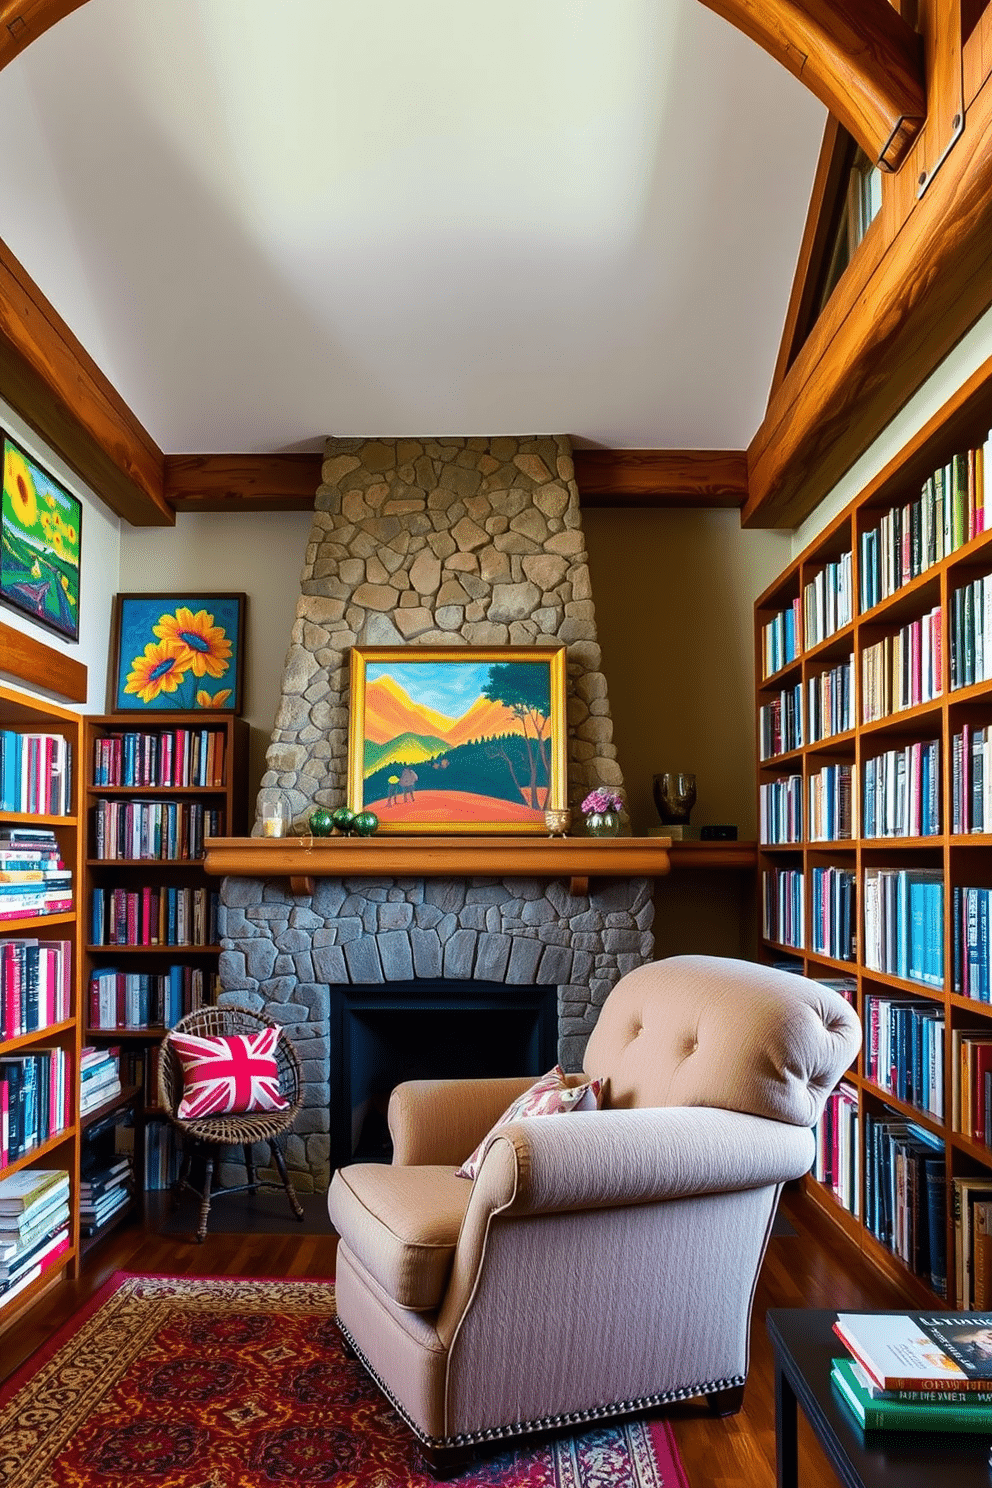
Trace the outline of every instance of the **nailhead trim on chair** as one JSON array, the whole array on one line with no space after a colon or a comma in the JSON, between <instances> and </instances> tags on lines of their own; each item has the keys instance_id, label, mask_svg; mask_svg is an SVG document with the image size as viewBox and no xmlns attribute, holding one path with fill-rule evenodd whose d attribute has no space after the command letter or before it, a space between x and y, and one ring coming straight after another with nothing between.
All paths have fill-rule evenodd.
<instances>
[{"instance_id":1,"label":"nailhead trim on chair","mask_svg":"<svg viewBox=\"0 0 992 1488\"><path fill-rule=\"evenodd\" d=\"M583 1410L443 1437L432 1437L423 1433L397 1398L371 1365L344 1323L338 1316L335 1320L341 1333L366 1370L422 1444L433 1449L467 1446L514 1437L525 1434L633 1414L662 1405L744 1386L747 1376L737 1376Z\"/></svg>"}]
</instances>

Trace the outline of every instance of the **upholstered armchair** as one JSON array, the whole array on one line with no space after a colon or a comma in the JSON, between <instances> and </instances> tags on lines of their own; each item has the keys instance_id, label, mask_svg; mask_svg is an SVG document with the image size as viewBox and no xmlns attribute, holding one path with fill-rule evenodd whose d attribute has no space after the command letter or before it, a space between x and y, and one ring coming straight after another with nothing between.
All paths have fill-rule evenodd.
<instances>
[{"instance_id":1,"label":"upholstered armchair","mask_svg":"<svg viewBox=\"0 0 992 1488\"><path fill-rule=\"evenodd\" d=\"M740 1409L747 1374L752 1300L782 1184L808 1172L814 1158L813 1128L828 1094L857 1053L861 1031L854 1010L833 990L790 973L721 957L683 956L645 965L622 978L605 1002L585 1049L584 1072L605 1079L601 1110L515 1120L491 1133L473 1183L455 1173L530 1078L409 1082L393 1091L388 1114L394 1149L392 1165L359 1162L336 1171L329 1192L329 1214L338 1233L337 1297L339 1325L347 1342L417 1436L428 1462L443 1471L480 1444L640 1411L701 1394L719 1415Z\"/></svg>"}]
</instances>

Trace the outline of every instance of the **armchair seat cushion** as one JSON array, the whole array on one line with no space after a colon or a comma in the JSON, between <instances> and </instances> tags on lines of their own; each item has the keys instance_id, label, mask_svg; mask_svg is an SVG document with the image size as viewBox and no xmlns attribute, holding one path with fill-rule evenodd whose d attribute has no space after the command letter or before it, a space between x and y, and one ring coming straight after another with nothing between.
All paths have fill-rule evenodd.
<instances>
[{"instance_id":1,"label":"armchair seat cushion","mask_svg":"<svg viewBox=\"0 0 992 1488\"><path fill-rule=\"evenodd\" d=\"M436 1310L445 1292L462 1221L473 1187L457 1177L452 1167L428 1166L405 1167L361 1162L335 1171L328 1197L329 1216L338 1234L390 1297L402 1307L417 1311Z\"/></svg>"}]
</instances>

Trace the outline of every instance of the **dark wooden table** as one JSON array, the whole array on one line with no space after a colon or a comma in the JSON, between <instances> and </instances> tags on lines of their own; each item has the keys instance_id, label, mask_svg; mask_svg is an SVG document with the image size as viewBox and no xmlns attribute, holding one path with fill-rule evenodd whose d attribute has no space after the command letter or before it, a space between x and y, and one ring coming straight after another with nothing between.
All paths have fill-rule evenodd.
<instances>
[{"instance_id":1,"label":"dark wooden table","mask_svg":"<svg viewBox=\"0 0 992 1488\"><path fill-rule=\"evenodd\" d=\"M992 1470L989 1465L992 1429L988 1433L864 1432L830 1384L831 1359L846 1356L844 1346L832 1331L837 1312L808 1309L769 1309L765 1319L775 1358L776 1439L778 1488L798 1488L797 1404L801 1408L841 1482L849 1488L967 1488L992 1488Z\"/></svg>"}]
</instances>

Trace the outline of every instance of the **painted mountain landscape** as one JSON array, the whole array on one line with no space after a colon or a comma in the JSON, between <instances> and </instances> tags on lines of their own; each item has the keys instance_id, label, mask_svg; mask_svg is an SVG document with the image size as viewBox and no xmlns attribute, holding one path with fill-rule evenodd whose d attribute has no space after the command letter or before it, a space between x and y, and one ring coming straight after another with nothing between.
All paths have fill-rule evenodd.
<instances>
[{"instance_id":1,"label":"painted mountain landscape","mask_svg":"<svg viewBox=\"0 0 992 1488\"><path fill-rule=\"evenodd\" d=\"M384 829L394 826L508 828L541 824L552 790L552 687L549 663L525 661L425 660L368 661L365 666L363 717L362 805L376 812Z\"/></svg>"}]
</instances>

